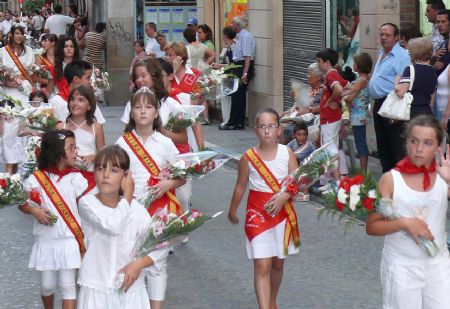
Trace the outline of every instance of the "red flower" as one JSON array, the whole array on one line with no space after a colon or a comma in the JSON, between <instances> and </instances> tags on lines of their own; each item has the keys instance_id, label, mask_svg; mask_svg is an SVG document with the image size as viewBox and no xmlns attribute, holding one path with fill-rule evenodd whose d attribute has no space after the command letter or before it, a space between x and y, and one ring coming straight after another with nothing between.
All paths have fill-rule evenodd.
<instances>
[{"instance_id":1,"label":"red flower","mask_svg":"<svg viewBox=\"0 0 450 309\"><path fill-rule=\"evenodd\" d=\"M345 205L341 203L336 199L336 207L339 211L343 212L345 207Z\"/></svg>"},{"instance_id":2,"label":"red flower","mask_svg":"<svg viewBox=\"0 0 450 309\"><path fill-rule=\"evenodd\" d=\"M147 181L148 186L152 186L156 185L159 181L158 179L152 176L150 176Z\"/></svg>"},{"instance_id":3,"label":"red flower","mask_svg":"<svg viewBox=\"0 0 450 309\"><path fill-rule=\"evenodd\" d=\"M0 178L0 186L3 190L4 189L7 187L7 183L5 179Z\"/></svg>"},{"instance_id":4,"label":"red flower","mask_svg":"<svg viewBox=\"0 0 450 309\"><path fill-rule=\"evenodd\" d=\"M363 181L365 180L363 176L361 175L357 175L355 176L351 179L352 185L359 185L365 182Z\"/></svg>"},{"instance_id":5,"label":"red flower","mask_svg":"<svg viewBox=\"0 0 450 309\"><path fill-rule=\"evenodd\" d=\"M290 184L287 187L286 192L288 192L294 194L294 195L298 193L298 188L296 183L294 182Z\"/></svg>"},{"instance_id":6,"label":"red flower","mask_svg":"<svg viewBox=\"0 0 450 309\"><path fill-rule=\"evenodd\" d=\"M41 204L41 200L39 192L33 189L30 193L29 196L32 201L38 204Z\"/></svg>"},{"instance_id":7,"label":"red flower","mask_svg":"<svg viewBox=\"0 0 450 309\"><path fill-rule=\"evenodd\" d=\"M374 204L373 206L374 201L375 200L368 197L365 197L362 201L362 205L369 211L373 211L374 209Z\"/></svg>"},{"instance_id":8,"label":"red flower","mask_svg":"<svg viewBox=\"0 0 450 309\"><path fill-rule=\"evenodd\" d=\"M307 185L311 183L311 178L305 175L306 176L301 176L299 180L299 185Z\"/></svg>"},{"instance_id":9,"label":"red flower","mask_svg":"<svg viewBox=\"0 0 450 309\"><path fill-rule=\"evenodd\" d=\"M339 187L342 188L347 192L351 191L350 190L350 188L353 184L351 179L347 177L343 177L340 182Z\"/></svg>"},{"instance_id":10,"label":"red flower","mask_svg":"<svg viewBox=\"0 0 450 309\"><path fill-rule=\"evenodd\" d=\"M40 154L40 148L38 147L34 149L36 150L34 151L37 158Z\"/></svg>"},{"instance_id":11,"label":"red flower","mask_svg":"<svg viewBox=\"0 0 450 309\"><path fill-rule=\"evenodd\" d=\"M195 170L197 173L201 173L202 169L201 165L198 163L195 165Z\"/></svg>"}]
</instances>

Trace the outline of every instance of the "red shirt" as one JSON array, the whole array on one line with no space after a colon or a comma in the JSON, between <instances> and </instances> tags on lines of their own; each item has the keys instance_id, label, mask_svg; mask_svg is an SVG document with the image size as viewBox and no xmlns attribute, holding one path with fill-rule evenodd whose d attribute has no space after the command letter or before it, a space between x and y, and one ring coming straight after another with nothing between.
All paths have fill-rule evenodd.
<instances>
[{"instance_id":1,"label":"red shirt","mask_svg":"<svg viewBox=\"0 0 450 309\"><path fill-rule=\"evenodd\" d=\"M337 82L339 82L343 88L348 83L338 72L336 69L332 69L326 74L325 79L324 87L320 102L320 124L326 124L330 123L335 122L341 119L342 115L341 98L337 98L333 101L338 104L338 108L334 109L325 106L325 104L332 94L333 90L332 86Z\"/></svg>"},{"instance_id":2,"label":"red shirt","mask_svg":"<svg viewBox=\"0 0 450 309\"><path fill-rule=\"evenodd\" d=\"M201 72L200 71L193 68L186 67L186 71L181 80L178 84L176 77L172 82L172 87L177 88L182 91L180 92L191 93L192 89L201 74Z\"/></svg>"}]
</instances>

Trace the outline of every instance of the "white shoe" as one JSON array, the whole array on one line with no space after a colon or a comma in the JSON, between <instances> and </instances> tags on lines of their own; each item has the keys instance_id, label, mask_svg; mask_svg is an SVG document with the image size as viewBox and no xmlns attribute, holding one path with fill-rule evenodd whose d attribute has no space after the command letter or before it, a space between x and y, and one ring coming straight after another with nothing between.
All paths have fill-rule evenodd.
<instances>
[{"instance_id":1,"label":"white shoe","mask_svg":"<svg viewBox=\"0 0 450 309\"><path fill-rule=\"evenodd\" d=\"M319 189L317 190L322 192L327 191L331 189L331 183L329 182L325 184L325 185L318 188Z\"/></svg>"},{"instance_id":2,"label":"white shoe","mask_svg":"<svg viewBox=\"0 0 450 309\"><path fill-rule=\"evenodd\" d=\"M188 236L187 236L180 242L183 244L187 244L188 242Z\"/></svg>"}]
</instances>

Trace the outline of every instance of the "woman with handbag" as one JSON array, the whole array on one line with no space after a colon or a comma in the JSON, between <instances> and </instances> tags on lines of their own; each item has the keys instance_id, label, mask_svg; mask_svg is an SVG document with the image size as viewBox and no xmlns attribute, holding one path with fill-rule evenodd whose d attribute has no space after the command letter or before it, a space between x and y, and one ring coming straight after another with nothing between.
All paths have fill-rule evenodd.
<instances>
[{"instance_id":1,"label":"woman with handbag","mask_svg":"<svg viewBox=\"0 0 450 309\"><path fill-rule=\"evenodd\" d=\"M411 58L413 64L405 68L403 75L399 80L398 85L395 89L397 96L401 98L409 91L413 97L410 110L410 119L422 114L432 114L432 105L434 101L434 94L437 84L437 77L435 69L429 64L429 60L432 54L432 42L428 39L422 37L418 38L414 38L408 42L408 48ZM414 73L410 71L414 69Z\"/></svg>"}]
</instances>

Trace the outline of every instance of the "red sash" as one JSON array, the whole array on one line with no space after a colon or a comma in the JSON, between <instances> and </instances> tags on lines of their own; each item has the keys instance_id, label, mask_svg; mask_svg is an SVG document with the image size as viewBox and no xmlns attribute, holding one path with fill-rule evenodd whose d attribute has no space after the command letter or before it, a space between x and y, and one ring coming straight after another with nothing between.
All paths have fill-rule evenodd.
<instances>
[{"instance_id":1,"label":"red sash","mask_svg":"<svg viewBox=\"0 0 450 309\"><path fill-rule=\"evenodd\" d=\"M295 248L296 247L300 246L300 236L297 217L292 200L287 201L281 211L274 217L267 215L264 206L265 202L274 194L279 191L281 187L276 178L257 154L255 150L251 147L245 154L248 160L273 192L272 193L259 194L264 192L252 193L249 197L247 207L246 224L245 228L247 236L250 241L256 236L269 229L286 219L287 219L284 238L284 249L286 256L288 253L288 248L291 238L293 239Z\"/></svg>"},{"instance_id":2,"label":"red sash","mask_svg":"<svg viewBox=\"0 0 450 309\"><path fill-rule=\"evenodd\" d=\"M38 170L33 173L41 186L53 204L75 238L78 243L80 251L83 254L86 250L84 244L84 236L81 227L63 198L60 194L57 189L48 176L45 172Z\"/></svg>"},{"instance_id":3,"label":"red sash","mask_svg":"<svg viewBox=\"0 0 450 309\"><path fill-rule=\"evenodd\" d=\"M30 82L30 84L33 84L32 81L31 77L28 72L20 61L18 57L16 55L14 51L11 47L10 45L6 45L5 48L9 55L11 59L12 59L16 66L19 70L24 78Z\"/></svg>"},{"instance_id":4,"label":"red sash","mask_svg":"<svg viewBox=\"0 0 450 309\"><path fill-rule=\"evenodd\" d=\"M182 104L180 100L179 100L177 96L181 93L183 92L180 89L176 88L173 87L169 93L169 97L173 98L175 100L179 103Z\"/></svg>"},{"instance_id":5,"label":"red sash","mask_svg":"<svg viewBox=\"0 0 450 309\"><path fill-rule=\"evenodd\" d=\"M191 68L193 74L185 73L179 84L174 80L173 83L172 81L174 87L178 88L181 92L190 93L192 92L192 89L197 81L201 75L201 72L193 68Z\"/></svg>"},{"instance_id":6,"label":"red sash","mask_svg":"<svg viewBox=\"0 0 450 309\"><path fill-rule=\"evenodd\" d=\"M123 138L127 144L133 152L150 174L151 176L155 177L159 175L160 171L159 167L133 133L131 131L124 134ZM152 203L152 204L148 209L149 213L153 216L158 209L162 209L167 207L168 212L174 213L180 216L183 212L183 208L178 200L175 195L175 191L176 190L172 189L167 192L159 199Z\"/></svg>"},{"instance_id":7,"label":"red sash","mask_svg":"<svg viewBox=\"0 0 450 309\"><path fill-rule=\"evenodd\" d=\"M65 77L60 78L62 79L57 80L55 79L54 81L59 91L58 95L60 95L66 102L68 101L68 97L70 93L70 86Z\"/></svg>"}]
</instances>

